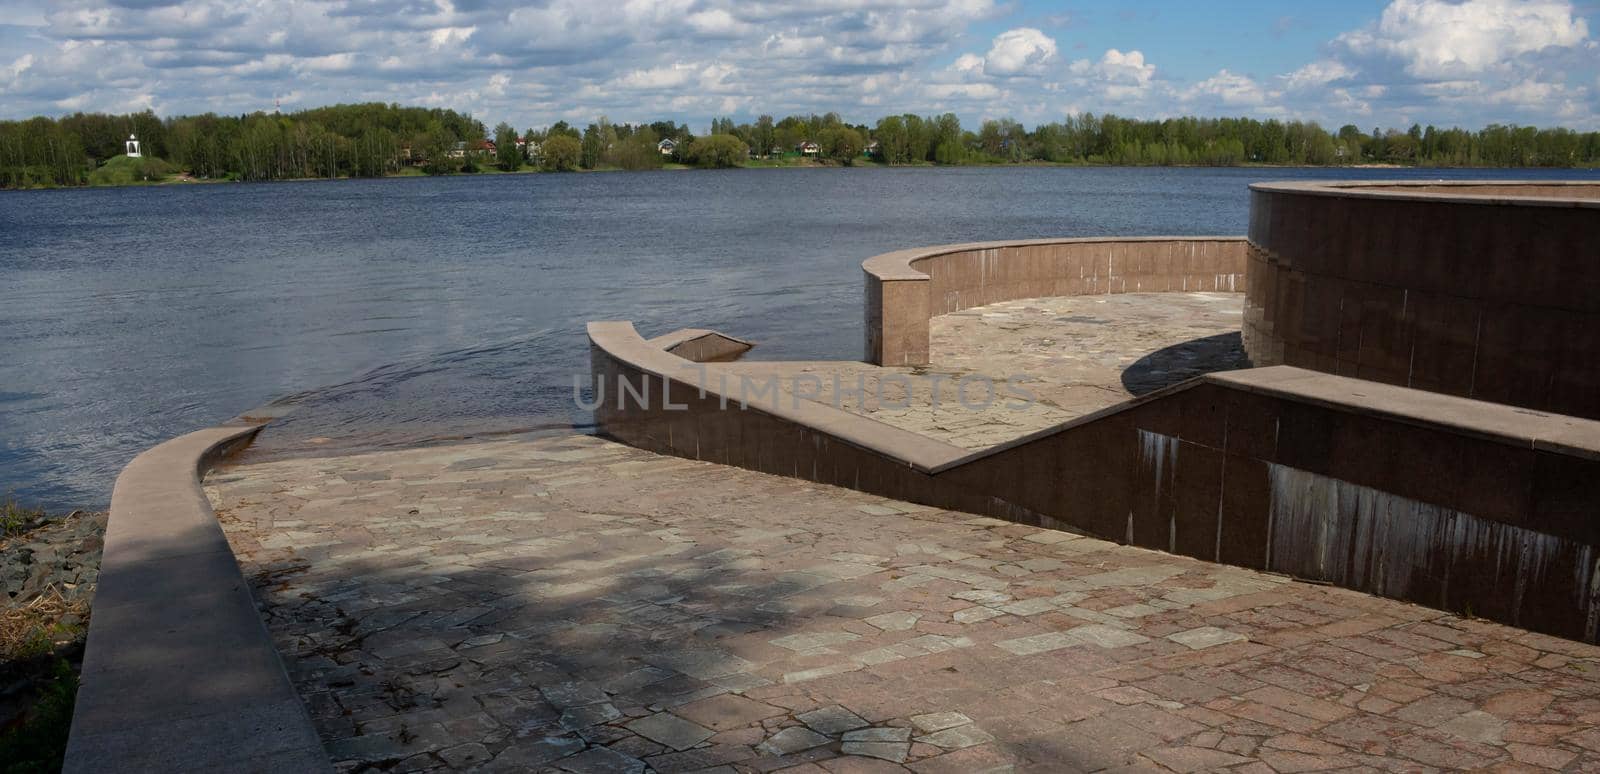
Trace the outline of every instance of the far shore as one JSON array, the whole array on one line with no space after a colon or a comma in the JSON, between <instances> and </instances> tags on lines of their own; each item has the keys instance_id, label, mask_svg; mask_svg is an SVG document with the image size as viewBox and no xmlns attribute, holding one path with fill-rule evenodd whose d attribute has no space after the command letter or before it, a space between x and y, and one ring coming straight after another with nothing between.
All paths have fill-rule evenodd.
<instances>
[{"instance_id":1,"label":"far shore","mask_svg":"<svg viewBox=\"0 0 1600 774\"><path fill-rule=\"evenodd\" d=\"M1178 168L1187 169L1340 169L1357 170L1380 169L1501 170L1510 169L1547 170L1563 169L1578 172L1595 172L1599 167L1529 167L1469 166L1431 167L1383 163L1368 163L1341 165L1277 164L1252 162L1230 165L1189 164L1139 165L1030 160L1021 162L991 163L976 162L943 165L934 163L888 164L867 160L846 164L834 160L785 158L780 160L752 159L736 167L705 167L669 162L656 169L630 170L615 166L558 171L527 165L515 170L506 170L491 166L468 172L428 173L417 167L409 167L377 177L342 176L338 177L302 177L263 181L249 181L226 178L198 178L183 172L160 179L113 184L91 183L79 186L35 186L24 188L0 188L13 191L135 187L262 182L315 182L372 179L413 178L440 178L540 174L580 174L671 171L702 171L716 169L833 169L1002 168L1084 168L1117 169Z\"/></svg>"}]
</instances>

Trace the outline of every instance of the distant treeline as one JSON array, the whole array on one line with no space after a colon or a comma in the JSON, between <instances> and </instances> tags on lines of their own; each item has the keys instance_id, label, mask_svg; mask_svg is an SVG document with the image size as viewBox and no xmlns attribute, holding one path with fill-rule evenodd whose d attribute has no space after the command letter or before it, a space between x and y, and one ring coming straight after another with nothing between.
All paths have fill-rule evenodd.
<instances>
[{"instance_id":1,"label":"distant treeline","mask_svg":"<svg viewBox=\"0 0 1600 774\"><path fill-rule=\"evenodd\" d=\"M144 154L166 163L149 162L152 175L175 169L199 178L252 180L387 175L407 169L436 174L485 169L660 168L667 160L705 166L734 166L806 155L841 163L930 164L1060 163L1143 165L1333 165L1374 164L1507 167L1575 167L1600 165L1600 132L1497 125L1475 131L1418 126L1403 130L1345 126L1331 133L1314 122L1195 117L1149 120L1082 114L1029 129L1011 119L987 120L975 131L964 128L954 114L926 117L909 114L882 118L874 126L846 124L836 113L775 118L765 114L750 124L715 118L709 136L695 138L684 124L662 121L646 124L614 124L601 118L580 130L564 122L520 133L504 122L490 135L479 120L451 110L370 103L326 107L290 113L157 117L152 111L125 115L87 114L0 122L0 186L77 185L95 182L94 171L123 152L128 134L138 135ZM664 155L656 144L665 138L677 145Z\"/></svg>"},{"instance_id":2,"label":"distant treeline","mask_svg":"<svg viewBox=\"0 0 1600 774\"><path fill-rule=\"evenodd\" d=\"M483 123L452 110L373 104L328 106L294 113L257 113L239 116L202 115L161 118L150 111L124 115L78 113L58 119L38 117L24 121L0 122L0 185L13 187L86 184L97 166L124 153L126 138L136 134L144 156L159 158L199 178L253 180L353 176L372 177L397 172L404 163L400 149L414 144L444 157L457 141L483 139Z\"/></svg>"}]
</instances>

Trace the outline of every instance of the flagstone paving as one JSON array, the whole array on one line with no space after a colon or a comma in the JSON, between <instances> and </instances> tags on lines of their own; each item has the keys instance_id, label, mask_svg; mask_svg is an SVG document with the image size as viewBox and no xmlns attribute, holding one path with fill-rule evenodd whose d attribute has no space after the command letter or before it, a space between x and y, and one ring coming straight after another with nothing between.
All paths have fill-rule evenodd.
<instances>
[{"instance_id":1,"label":"flagstone paving","mask_svg":"<svg viewBox=\"0 0 1600 774\"><path fill-rule=\"evenodd\" d=\"M1348 591L710 464L663 457L591 437L564 436L238 465L213 474L206 484L277 644L333 759L342 770L622 772L925 772L1147 770L1269 772L1351 767L1415 771L1491 766L1506 770L1600 770L1600 649Z\"/></svg>"},{"instance_id":2,"label":"flagstone paving","mask_svg":"<svg viewBox=\"0 0 1600 774\"><path fill-rule=\"evenodd\" d=\"M1147 293L1041 298L1003 302L934 317L930 322L930 365L923 367L881 367L854 361L744 361L707 366L749 382L729 381L735 395L759 404L772 377L791 395L798 395L969 449L983 448L1100 410L1129 399L1207 373L1247 366L1240 336L1243 296L1237 293L1197 292L1193 293Z\"/></svg>"}]
</instances>

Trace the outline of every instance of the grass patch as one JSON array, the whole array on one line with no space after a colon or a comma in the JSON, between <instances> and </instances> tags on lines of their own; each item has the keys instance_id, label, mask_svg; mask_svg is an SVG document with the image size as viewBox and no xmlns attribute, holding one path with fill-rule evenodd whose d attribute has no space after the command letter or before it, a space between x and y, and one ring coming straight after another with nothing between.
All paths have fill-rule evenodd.
<instances>
[{"instance_id":1,"label":"grass patch","mask_svg":"<svg viewBox=\"0 0 1600 774\"><path fill-rule=\"evenodd\" d=\"M69 598L51 586L47 591L24 604L11 606L0 612L0 663L13 664L41 658L55 653L59 647L82 637L89 610L88 604L82 598Z\"/></svg>"},{"instance_id":2,"label":"grass patch","mask_svg":"<svg viewBox=\"0 0 1600 774\"><path fill-rule=\"evenodd\" d=\"M77 667L89 615L88 595L50 585L41 592L6 600L0 611L0 686L9 686L0 699L0 774L30 774L61 771L78 687ZM22 505L10 494L0 500L0 544L9 560L18 541L29 541L29 534L51 523L43 510Z\"/></svg>"},{"instance_id":3,"label":"grass patch","mask_svg":"<svg viewBox=\"0 0 1600 774\"><path fill-rule=\"evenodd\" d=\"M24 506L17 502L9 493L0 503L0 538L9 537L27 531L44 520L45 513L41 510Z\"/></svg>"},{"instance_id":4,"label":"grass patch","mask_svg":"<svg viewBox=\"0 0 1600 774\"><path fill-rule=\"evenodd\" d=\"M88 181L90 185L101 186L135 185L162 182L177 171L172 165L161 159L154 157L131 158L126 156L118 156L110 159L103 165L91 172Z\"/></svg>"},{"instance_id":5,"label":"grass patch","mask_svg":"<svg viewBox=\"0 0 1600 774\"><path fill-rule=\"evenodd\" d=\"M0 731L0 774L40 774L60 771L64 760L78 684L77 673L66 659L55 657L48 666L48 676L40 687L37 701L17 723Z\"/></svg>"},{"instance_id":6,"label":"grass patch","mask_svg":"<svg viewBox=\"0 0 1600 774\"><path fill-rule=\"evenodd\" d=\"M0 611L0 679L7 683L21 682L26 692L20 695L24 709L0 730L0 774L40 774L62 770L78 684L77 668L64 655L80 654L88 608L83 599L68 599L53 589L26 604Z\"/></svg>"}]
</instances>

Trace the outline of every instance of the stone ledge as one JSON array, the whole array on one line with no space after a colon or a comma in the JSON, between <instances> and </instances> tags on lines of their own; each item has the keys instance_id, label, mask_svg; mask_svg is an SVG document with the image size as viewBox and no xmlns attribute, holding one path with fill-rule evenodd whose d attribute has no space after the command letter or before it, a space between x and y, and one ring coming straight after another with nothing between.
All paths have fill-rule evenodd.
<instances>
[{"instance_id":1,"label":"stone ledge","mask_svg":"<svg viewBox=\"0 0 1600 774\"><path fill-rule=\"evenodd\" d=\"M642 338L629 321L599 321L587 323L587 332L593 349L615 363L633 371L689 388L701 394L725 401L729 410L755 411L802 428L818 432L916 470L925 472L966 456L966 450L919 434L809 400L775 400L764 406L752 401L747 408L740 409L740 401L746 397L727 387L727 373L673 354ZM595 374L607 373L596 360Z\"/></svg>"},{"instance_id":2,"label":"stone ledge","mask_svg":"<svg viewBox=\"0 0 1600 774\"><path fill-rule=\"evenodd\" d=\"M1049 238L1026 240L1005 240L930 246L894 251L873 256L863 261L862 268L869 275L885 281L894 280L928 281L929 275L915 267L916 262L938 256L1003 248L1071 244L1103 244L1185 242L1243 242L1246 238L1241 236L1123 236L1118 237Z\"/></svg>"},{"instance_id":3,"label":"stone ledge","mask_svg":"<svg viewBox=\"0 0 1600 774\"><path fill-rule=\"evenodd\" d=\"M1286 366L1271 366L1203 376L1207 381L1265 395L1271 395L1423 427L1436 427L1450 432L1519 447L1550 451L1600 461L1600 421L1442 394Z\"/></svg>"},{"instance_id":4,"label":"stone ledge","mask_svg":"<svg viewBox=\"0 0 1600 774\"><path fill-rule=\"evenodd\" d=\"M1320 196L1469 204L1588 208L1600 208L1600 184L1583 181L1557 180L1544 181L1536 180L1415 180L1403 181L1262 182L1249 185L1252 191ZM1571 196L1554 196L1542 193L1531 195L1507 193L1504 189L1572 189Z\"/></svg>"},{"instance_id":5,"label":"stone ledge","mask_svg":"<svg viewBox=\"0 0 1600 774\"><path fill-rule=\"evenodd\" d=\"M103 561L64 771L332 771L306 709L289 680L220 526L199 485L198 476L219 458L251 441L260 426L239 424L200 430L161 444L137 456L119 475L113 493Z\"/></svg>"}]
</instances>

